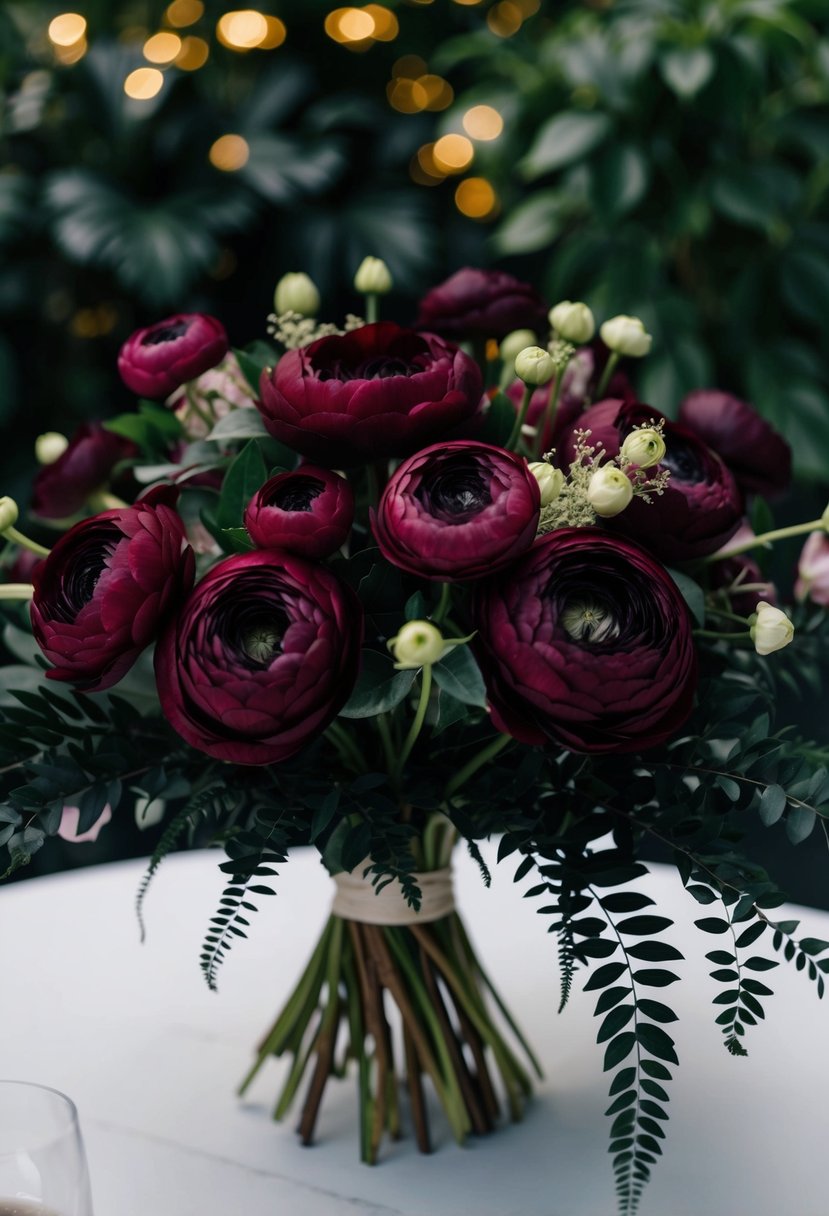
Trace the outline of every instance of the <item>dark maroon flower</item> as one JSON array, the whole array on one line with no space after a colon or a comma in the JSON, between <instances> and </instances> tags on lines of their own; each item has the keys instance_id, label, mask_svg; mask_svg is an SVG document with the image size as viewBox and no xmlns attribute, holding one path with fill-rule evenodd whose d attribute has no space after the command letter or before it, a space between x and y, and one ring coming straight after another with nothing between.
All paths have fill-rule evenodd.
<instances>
[{"instance_id":1,"label":"dark maroon flower","mask_svg":"<svg viewBox=\"0 0 829 1216\"><path fill-rule=\"evenodd\" d=\"M420 303L417 327L455 337L502 339L513 330L528 328L538 333L548 328L547 306L533 287L504 272L463 268L426 294Z\"/></svg>"},{"instance_id":2,"label":"dark maroon flower","mask_svg":"<svg viewBox=\"0 0 829 1216\"><path fill-rule=\"evenodd\" d=\"M35 570L43 564L44 558L28 549L20 548L16 551L14 559L10 564L0 568L2 572L2 581L9 583L32 583Z\"/></svg>"},{"instance_id":3,"label":"dark maroon flower","mask_svg":"<svg viewBox=\"0 0 829 1216\"><path fill-rule=\"evenodd\" d=\"M407 459L390 479L371 522L383 557L398 567L425 578L446 581L461 581L478 578L504 566L530 546L536 535L540 511L540 490L524 459L504 449L483 443L459 441L430 447Z\"/></svg>"},{"instance_id":4,"label":"dark maroon flower","mask_svg":"<svg viewBox=\"0 0 829 1216\"><path fill-rule=\"evenodd\" d=\"M668 420L657 409L635 402L610 399L600 402L581 415L573 426L562 436L559 448L561 465L566 468L575 455L575 431L590 430L590 445L603 448L607 458L616 456L624 440L634 427L662 419L667 452L658 469L668 469L671 474L667 489L649 503L639 497L606 525L635 539L668 563L688 561L712 553L724 545L740 526L743 510L742 496L731 473L721 459L690 430Z\"/></svg>"},{"instance_id":5,"label":"dark maroon flower","mask_svg":"<svg viewBox=\"0 0 829 1216\"><path fill-rule=\"evenodd\" d=\"M328 467L341 467L386 457L404 455L443 435L475 413L482 395L481 373L473 360L453 345L431 335L422 335L389 322L368 325L340 336L325 337L282 356L274 370L261 374L259 408L270 434L299 453Z\"/></svg>"},{"instance_id":6,"label":"dark maroon flower","mask_svg":"<svg viewBox=\"0 0 829 1216\"><path fill-rule=\"evenodd\" d=\"M720 390L699 390L686 396L680 407L679 421L721 456L744 492L769 496L785 492L791 483L791 450L785 439L747 402Z\"/></svg>"},{"instance_id":7,"label":"dark maroon flower","mask_svg":"<svg viewBox=\"0 0 829 1216\"><path fill-rule=\"evenodd\" d=\"M92 493L106 485L116 465L137 452L133 443L108 430L99 422L83 423L74 433L65 451L56 461L41 468L34 481L32 512L45 519L64 519L81 511Z\"/></svg>"},{"instance_id":8,"label":"dark maroon flower","mask_svg":"<svg viewBox=\"0 0 829 1216\"><path fill-rule=\"evenodd\" d=\"M167 397L179 387L221 362L229 350L228 336L221 322L209 315L198 314L177 314L146 328L137 331L122 345L118 358L119 373L126 386L138 395L154 399Z\"/></svg>"},{"instance_id":9,"label":"dark maroon flower","mask_svg":"<svg viewBox=\"0 0 829 1216\"><path fill-rule=\"evenodd\" d=\"M689 612L673 580L653 558L630 541L594 528L565 528L548 534L498 577L479 585L474 606L475 646L487 686L495 726L523 742L538 745L550 740L578 752L630 752L652 747L672 737L684 723L692 707L697 668Z\"/></svg>"},{"instance_id":10,"label":"dark maroon flower","mask_svg":"<svg viewBox=\"0 0 829 1216\"><path fill-rule=\"evenodd\" d=\"M181 520L173 507L178 492L165 487L153 490L133 506L107 511L78 523L59 539L48 558L33 573L34 592L31 615L34 636L53 668L46 673L50 678L70 682L87 691L100 691L118 683L149 643L195 579L194 558Z\"/></svg>"},{"instance_id":11,"label":"dark maroon flower","mask_svg":"<svg viewBox=\"0 0 829 1216\"><path fill-rule=\"evenodd\" d=\"M362 608L355 595L327 569L286 553L268 550L231 557L214 566L198 584L175 622L171 622L156 648L156 676L162 708L169 722L188 743L213 757L239 764L267 764L287 759L324 730L350 695L357 675L362 637Z\"/></svg>"},{"instance_id":12,"label":"dark maroon flower","mask_svg":"<svg viewBox=\"0 0 829 1216\"><path fill-rule=\"evenodd\" d=\"M279 549L315 559L325 558L340 548L348 537L354 517L354 495L349 482L339 474L306 464L293 471L280 473L266 482L252 499L246 510L244 521L251 538L259 548Z\"/></svg>"}]
</instances>

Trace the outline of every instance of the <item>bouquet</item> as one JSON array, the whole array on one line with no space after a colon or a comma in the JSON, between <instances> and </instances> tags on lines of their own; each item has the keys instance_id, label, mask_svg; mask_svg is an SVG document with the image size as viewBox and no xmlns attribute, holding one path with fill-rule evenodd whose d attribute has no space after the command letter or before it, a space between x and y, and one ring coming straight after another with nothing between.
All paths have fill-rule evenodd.
<instances>
[{"instance_id":1,"label":"bouquet","mask_svg":"<svg viewBox=\"0 0 829 1216\"><path fill-rule=\"evenodd\" d=\"M498 855L557 937L562 1007L578 977L596 994L597 1034L609 1080L610 1149L621 1211L634 1212L663 1142L675 1054L671 923L646 893L644 851L655 841L669 852L693 901L716 990L713 1015L729 1053L740 1056L772 993L763 973L792 962L823 995L829 947L774 916L784 894L739 844L752 816L798 843L829 816L828 752L774 714L819 666L829 597L829 516L775 530L766 501L789 485L789 447L748 404L724 392L700 389L679 402L641 403L631 376L652 342L640 319L617 315L599 328L585 303L563 301L550 310L531 287L503 273L463 270L426 295L413 328L378 317L392 282L384 263L368 257L355 277L365 316L321 323L319 292L304 273L280 280L265 338L233 351L221 322L204 314L178 314L133 334L119 353L121 379L139 397L136 410L64 435L43 435L27 531L12 500L2 498L4 643L0 840L14 873L54 834L83 841L114 817L165 824L137 902L166 854L186 841L222 844L227 887L207 930L200 963L209 986L297 845L316 846L336 885L331 915L304 974L258 1048L247 1082L272 1054L292 1060L274 1114L283 1117L304 1085L298 1132L310 1143L327 1081L356 1065L362 1160L375 1162L385 1132L397 1137L410 1118L419 1148L431 1147L424 1086L432 1086L457 1141L493 1130L504 1106L517 1119L530 1092L534 1055L489 978L453 902L450 856L461 840L490 880L478 841L499 837ZM793 595L775 588L761 564L773 542L808 534Z\"/></svg>"}]
</instances>

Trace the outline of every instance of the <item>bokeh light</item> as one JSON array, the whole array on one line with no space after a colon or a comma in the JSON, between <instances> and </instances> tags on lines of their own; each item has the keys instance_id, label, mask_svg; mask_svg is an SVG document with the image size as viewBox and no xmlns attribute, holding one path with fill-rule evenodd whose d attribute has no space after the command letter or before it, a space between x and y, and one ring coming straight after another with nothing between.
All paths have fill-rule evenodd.
<instances>
[{"instance_id":1,"label":"bokeh light","mask_svg":"<svg viewBox=\"0 0 829 1216\"><path fill-rule=\"evenodd\" d=\"M415 55L404 55L393 63L391 73L392 77L403 77L411 79L415 79L427 73L428 67L426 61L419 56Z\"/></svg>"},{"instance_id":2,"label":"bokeh light","mask_svg":"<svg viewBox=\"0 0 829 1216\"><path fill-rule=\"evenodd\" d=\"M133 100L150 100L158 94L164 83L163 73L158 68L138 68L129 74L124 81L124 93Z\"/></svg>"},{"instance_id":3,"label":"bokeh light","mask_svg":"<svg viewBox=\"0 0 829 1216\"><path fill-rule=\"evenodd\" d=\"M181 50L175 61L175 66L186 71L194 71L204 66L209 56L209 44L203 39L196 36L188 36L183 39Z\"/></svg>"},{"instance_id":4,"label":"bokeh light","mask_svg":"<svg viewBox=\"0 0 829 1216\"><path fill-rule=\"evenodd\" d=\"M430 142L421 146L416 155L410 163L410 175L415 182L422 185L431 186L439 185L445 179L446 175L436 162L434 156L434 143Z\"/></svg>"},{"instance_id":5,"label":"bokeh light","mask_svg":"<svg viewBox=\"0 0 829 1216\"><path fill-rule=\"evenodd\" d=\"M456 173L461 172L467 168L473 160L474 152L473 146L468 138L459 134L448 134L441 137L435 142L433 150L434 162L438 169L445 173Z\"/></svg>"},{"instance_id":6,"label":"bokeh light","mask_svg":"<svg viewBox=\"0 0 829 1216\"><path fill-rule=\"evenodd\" d=\"M237 134L225 134L214 141L210 148L208 156L211 164L216 168L225 172L230 172L239 170L247 163L250 153L249 145L243 137Z\"/></svg>"},{"instance_id":7,"label":"bokeh light","mask_svg":"<svg viewBox=\"0 0 829 1216\"><path fill-rule=\"evenodd\" d=\"M79 61L86 53L88 49L87 38L83 37L71 45L66 47L57 45L53 47L56 60L63 65L71 65Z\"/></svg>"},{"instance_id":8,"label":"bokeh light","mask_svg":"<svg viewBox=\"0 0 829 1216\"><path fill-rule=\"evenodd\" d=\"M269 31L268 23L264 15L256 10L248 9L227 12L220 17L216 27L217 38L225 46L236 51L245 51L257 47L268 37Z\"/></svg>"},{"instance_id":9,"label":"bokeh light","mask_svg":"<svg viewBox=\"0 0 829 1216\"><path fill-rule=\"evenodd\" d=\"M365 6L363 11L374 20L374 29L371 36L378 41L390 42L396 38L399 32L399 26L398 19L392 11L384 6L372 3Z\"/></svg>"},{"instance_id":10,"label":"bokeh light","mask_svg":"<svg viewBox=\"0 0 829 1216\"><path fill-rule=\"evenodd\" d=\"M180 54L182 47L182 39L176 34L166 31L162 31L151 36L145 43L143 49L144 57L152 64L164 64L172 62Z\"/></svg>"},{"instance_id":11,"label":"bokeh light","mask_svg":"<svg viewBox=\"0 0 829 1216\"><path fill-rule=\"evenodd\" d=\"M391 106L400 113L411 114L418 113L427 108L429 98L427 91L418 81L404 77L398 77L387 84L386 89L387 97Z\"/></svg>"},{"instance_id":12,"label":"bokeh light","mask_svg":"<svg viewBox=\"0 0 829 1216\"><path fill-rule=\"evenodd\" d=\"M457 208L463 215L476 220L485 220L493 216L498 211L498 202L496 194L490 182L481 177L470 177L462 180L458 185L455 191L455 203Z\"/></svg>"},{"instance_id":13,"label":"bokeh light","mask_svg":"<svg viewBox=\"0 0 829 1216\"><path fill-rule=\"evenodd\" d=\"M268 29L266 36L258 45L260 50L274 49L282 45L285 41L287 34L287 30L283 21L276 17L266 15L265 18Z\"/></svg>"},{"instance_id":14,"label":"bokeh light","mask_svg":"<svg viewBox=\"0 0 829 1216\"><path fill-rule=\"evenodd\" d=\"M51 21L48 27L48 36L53 45L57 47L68 48L73 46L84 38L87 27L86 19L79 13L69 12L57 16Z\"/></svg>"},{"instance_id":15,"label":"bokeh light","mask_svg":"<svg viewBox=\"0 0 829 1216\"><path fill-rule=\"evenodd\" d=\"M509 37L519 31L523 21L523 15L520 7L511 0L502 0L487 12L486 19L489 29L498 36L504 38Z\"/></svg>"},{"instance_id":16,"label":"bokeh light","mask_svg":"<svg viewBox=\"0 0 829 1216\"><path fill-rule=\"evenodd\" d=\"M483 141L495 140L503 131L503 120L499 112L492 106L481 104L471 107L464 115L462 121L464 129L471 138Z\"/></svg>"},{"instance_id":17,"label":"bokeh light","mask_svg":"<svg viewBox=\"0 0 829 1216\"><path fill-rule=\"evenodd\" d=\"M175 28L183 28L196 23L204 15L204 5L201 0L173 0L166 10L165 15L166 21Z\"/></svg>"}]
</instances>

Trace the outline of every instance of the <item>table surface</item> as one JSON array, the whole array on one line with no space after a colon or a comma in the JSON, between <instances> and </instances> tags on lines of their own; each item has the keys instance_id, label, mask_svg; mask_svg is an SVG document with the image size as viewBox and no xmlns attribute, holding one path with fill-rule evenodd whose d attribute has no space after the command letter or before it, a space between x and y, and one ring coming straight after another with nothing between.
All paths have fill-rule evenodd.
<instances>
[{"instance_id":1,"label":"table surface","mask_svg":"<svg viewBox=\"0 0 829 1216\"><path fill-rule=\"evenodd\" d=\"M283 867L276 898L262 899L247 941L237 941L221 971L219 995L208 992L198 968L199 946L224 884L215 851L179 855L164 862L147 897L148 943L140 946L133 902L144 864L132 861L18 884L0 891L0 971L3 981L0 1075L53 1085L79 1103L97 1216L355 1216L614 1216L613 1183L607 1146L607 1082L596 1041L592 994L577 990L559 1017L555 939L501 866L487 891L468 857L459 858L459 902L483 959L538 1050L547 1076L524 1122L459 1149L436 1123L436 1152L421 1158L410 1137L386 1148L376 1168L358 1162L354 1079L328 1086L314 1148L300 1147L290 1122L275 1125L268 1116L286 1064L269 1060L244 1102L233 1096L256 1042L294 981L327 914L331 884L313 851L300 851ZM641 1206L641 1216L827 1216L829 1197L820 1162L826 1145L829 1009L802 975L783 965L766 976L776 993L750 1039L748 1060L729 1057L713 1020L716 989L703 956L714 942L691 927L699 908L682 890L673 870L658 866L640 884L677 923L671 938L688 956L670 996L682 1020L672 1028L681 1062L669 1103L668 1141ZM829 913L794 908L809 934L829 938Z\"/></svg>"}]
</instances>

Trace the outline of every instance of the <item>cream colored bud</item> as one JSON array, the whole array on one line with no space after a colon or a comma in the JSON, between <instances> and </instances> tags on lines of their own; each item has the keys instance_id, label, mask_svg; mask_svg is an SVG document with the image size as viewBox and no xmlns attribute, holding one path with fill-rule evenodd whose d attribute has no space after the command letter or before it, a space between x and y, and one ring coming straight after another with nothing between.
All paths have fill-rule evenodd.
<instances>
[{"instance_id":1,"label":"cream colored bud","mask_svg":"<svg viewBox=\"0 0 829 1216\"><path fill-rule=\"evenodd\" d=\"M539 484L541 499L541 506L545 507L558 498L565 483L565 476L561 469L555 468L546 461L529 463L529 469Z\"/></svg>"},{"instance_id":2,"label":"cream colored bud","mask_svg":"<svg viewBox=\"0 0 829 1216\"><path fill-rule=\"evenodd\" d=\"M548 314L550 323L557 335L566 341L576 345L582 345L591 341L595 333L595 321L592 311L585 303L568 301L561 302L552 308Z\"/></svg>"},{"instance_id":3,"label":"cream colored bud","mask_svg":"<svg viewBox=\"0 0 829 1216\"><path fill-rule=\"evenodd\" d=\"M607 347L612 351L621 355L638 358L646 356L650 351L653 337L645 329L643 322L638 318L625 315L618 315L605 322L600 329L600 336Z\"/></svg>"},{"instance_id":4,"label":"cream colored bud","mask_svg":"<svg viewBox=\"0 0 829 1216\"><path fill-rule=\"evenodd\" d=\"M662 433L655 428L642 428L633 431L627 436L622 445L620 455L635 465L645 470L658 464L664 457L666 453L666 446Z\"/></svg>"},{"instance_id":5,"label":"cream colored bud","mask_svg":"<svg viewBox=\"0 0 829 1216\"><path fill-rule=\"evenodd\" d=\"M393 281L386 263L381 259L375 257L367 256L363 261L357 271L354 280L354 288L363 295L379 295L391 292Z\"/></svg>"},{"instance_id":6,"label":"cream colored bud","mask_svg":"<svg viewBox=\"0 0 829 1216\"><path fill-rule=\"evenodd\" d=\"M19 511L16 503L10 496L4 496L0 498L0 533L4 532L8 529L14 527L19 517Z\"/></svg>"},{"instance_id":7,"label":"cream colored bud","mask_svg":"<svg viewBox=\"0 0 829 1216\"><path fill-rule=\"evenodd\" d=\"M499 354L502 361L505 365L512 365L519 354L528 347L533 346L536 340L536 336L534 332L528 329L520 329L511 332L500 342Z\"/></svg>"},{"instance_id":8,"label":"cream colored bud","mask_svg":"<svg viewBox=\"0 0 829 1216\"><path fill-rule=\"evenodd\" d=\"M598 469L591 477L588 485L587 494L588 501L598 516L609 518L618 515L628 506L633 497L633 486L626 474L613 465L607 465Z\"/></svg>"},{"instance_id":9,"label":"cream colored bud","mask_svg":"<svg viewBox=\"0 0 829 1216\"><path fill-rule=\"evenodd\" d=\"M760 601L757 605L756 613L750 619L750 635L758 654L764 656L783 648L792 641L794 634L794 625L787 615L781 610L765 601Z\"/></svg>"},{"instance_id":10,"label":"cream colored bud","mask_svg":"<svg viewBox=\"0 0 829 1216\"><path fill-rule=\"evenodd\" d=\"M321 301L319 291L311 278L305 272L292 272L284 275L277 284L274 295L274 306L277 316L292 312L308 317L318 317Z\"/></svg>"},{"instance_id":11,"label":"cream colored bud","mask_svg":"<svg viewBox=\"0 0 829 1216\"><path fill-rule=\"evenodd\" d=\"M418 668L436 663L444 654L445 642L440 630L428 620L414 620L404 624L395 637L389 641L388 645L395 659L397 668Z\"/></svg>"},{"instance_id":12,"label":"cream colored bud","mask_svg":"<svg viewBox=\"0 0 829 1216\"><path fill-rule=\"evenodd\" d=\"M549 352L537 346L529 346L520 352L515 360L515 370L516 376L529 386L541 386L546 384L553 378L556 369L555 364Z\"/></svg>"},{"instance_id":13,"label":"cream colored bud","mask_svg":"<svg viewBox=\"0 0 829 1216\"><path fill-rule=\"evenodd\" d=\"M38 463L44 466L55 463L64 453L70 444L66 436L59 432L51 431L41 434L35 441L35 453Z\"/></svg>"}]
</instances>

